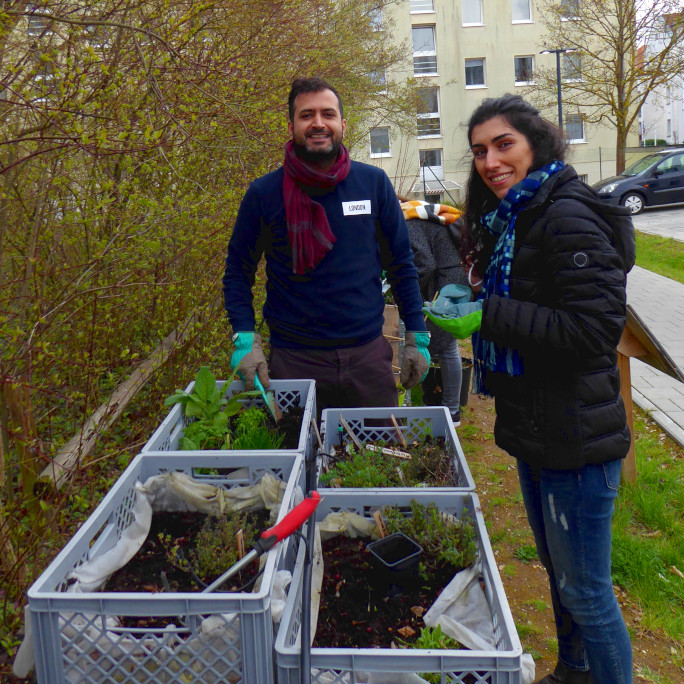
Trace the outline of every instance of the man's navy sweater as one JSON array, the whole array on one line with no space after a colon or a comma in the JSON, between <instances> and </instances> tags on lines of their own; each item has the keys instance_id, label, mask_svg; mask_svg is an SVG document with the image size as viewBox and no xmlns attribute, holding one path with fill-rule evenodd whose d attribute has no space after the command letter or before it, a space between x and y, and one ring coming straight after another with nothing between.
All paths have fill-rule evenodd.
<instances>
[{"instance_id":1,"label":"man's navy sweater","mask_svg":"<svg viewBox=\"0 0 684 684\"><path fill-rule=\"evenodd\" d=\"M288 241L283 192L283 167L254 181L243 198L229 244L223 283L225 307L234 332L255 330L255 317L252 302L252 291L257 267L263 253L266 258L266 300L263 312L271 334L271 344L276 347L321 349L347 347L365 344L382 333L384 301L381 289L381 272L385 270L403 321L409 331L425 331L421 297L406 225L396 195L386 174L379 168L353 161L347 178L329 191L308 190L311 198L323 206L336 242L316 268L302 275L293 273L292 251Z\"/></svg>"}]
</instances>

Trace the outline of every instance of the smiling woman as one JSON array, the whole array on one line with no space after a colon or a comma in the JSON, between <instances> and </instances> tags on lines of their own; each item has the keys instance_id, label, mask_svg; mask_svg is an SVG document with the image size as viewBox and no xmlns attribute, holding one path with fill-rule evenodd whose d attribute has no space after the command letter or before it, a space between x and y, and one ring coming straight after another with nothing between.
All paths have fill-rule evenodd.
<instances>
[{"instance_id":1,"label":"smiling woman","mask_svg":"<svg viewBox=\"0 0 684 684\"><path fill-rule=\"evenodd\" d=\"M611 521L622 463L631 442L619 389L616 348L625 324L625 276L635 261L633 228L627 210L606 205L564 162L564 135L519 96L507 95L497 99L485 99L471 117L467 131L473 159L467 190L467 247L484 284L476 302L456 305L445 320L444 328L479 313L473 344L476 391L496 397L495 443L516 459L522 495L539 556L548 573L558 640L558 664L537 684L629 684L632 680L631 644L611 582Z\"/></svg>"},{"instance_id":2,"label":"smiling woman","mask_svg":"<svg viewBox=\"0 0 684 684\"><path fill-rule=\"evenodd\" d=\"M473 153L474 163L478 173L485 183L499 199L503 199L511 187L526 177L532 166L533 160L533 152L525 136L510 125L504 117L497 116L474 127L471 136L471 149Z\"/></svg>"}]
</instances>

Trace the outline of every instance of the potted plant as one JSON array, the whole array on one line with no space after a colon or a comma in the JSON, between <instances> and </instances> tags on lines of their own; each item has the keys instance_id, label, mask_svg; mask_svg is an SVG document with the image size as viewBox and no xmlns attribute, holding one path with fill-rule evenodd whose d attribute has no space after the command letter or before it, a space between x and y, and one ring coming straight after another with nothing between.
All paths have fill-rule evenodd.
<instances>
[{"instance_id":1,"label":"potted plant","mask_svg":"<svg viewBox=\"0 0 684 684\"><path fill-rule=\"evenodd\" d=\"M313 684L328 684L332 682L364 682L402 684L418 684L432 680L465 683L478 681L519 684L522 680L523 659L522 650L505 596L476 495L472 493L443 490L373 490L327 491L317 512L322 538L348 528L355 537L344 544L364 547L368 541L358 539L377 530L374 515L393 506L396 519L409 517L416 503L435 507L439 513L471 526L474 531L475 565L458 573L428 609L412 598L403 609L403 624L385 626L382 636L370 622L379 611L396 611L402 597L377 601L365 590L355 586L350 593L360 610L350 621L348 630L355 630L359 645L317 645L329 636L320 627L334 621L329 611L345 610L335 603L347 590L335 567L326 570L324 555L322 564L324 573L333 573L322 586L328 595L317 614L314 600L312 607L312 646L310 650L311 680ZM301 681L301 649L308 647L300 642L301 602L316 599L317 591L313 588L311 596L302 596L302 575L305 552L303 546L299 552L292 585L276 640L276 661L279 684L294 684ZM421 537L421 526L407 529L409 536ZM470 609L462 610L463 597L476 602ZM435 644L445 646L444 650L434 651ZM434 526L435 518L429 518L427 527ZM476 624L463 615L477 618Z\"/></svg>"},{"instance_id":2,"label":"potted plant","mask_svg":"<svg viewBox=\"0 0 684 684\"><path fill-rule=\"evenodd\" d=\"M276 520L281 520L294 504L303 483L303 456L298 453L250 456L239 453L186 452L182 454L140 454L123 473L110 492L28 592L31 631L22 647L34 652L38 684L58 684L74 681L105 682L127 681L274 682L272 655L274 632L271 613L278 571L293 568L294 552L287 541L265 553L259 583L241 587L229 583L228 590L202 594L199 586L178 590L165 584L161 574L147 577L147 585L123 592L109 590L107 580L136 555L146 538L156 511L197 512L217 516L228 508L244 513L264 508L273 511ZM163 548L170 571L175 539L154 537L152 541ZM189 553L187 557L198 568L197 557Z\"/></svg>"},{"instance_id":3,"label":"potted plant","mask_svg":"<svg viewBox=\"0 0 684 684\"><path fill-rule=\"evenodd\" d=\"M475 486L453 424L445 407L420 407L341 409L325 409L322 415L323 449L324 457L319 478L322 489L337 487L342 489L364 487L450 487L462 491L473 491Z\"/></svg>"},{"instance_id":4,"label":"potted plant","mask_svg":"<svg viewBox=\"0 0 684 684\"><path fill-rule=\"evenodd\" d=\"M209 451L219 453L227 450L276 454L285 451L309 454L313 447L314 434L311 422L315 414L315 384L313 380L272 380L269 392L283 417L276 423L270 415L260 391L245 392L243 381L236 379L235 372L225 380L217 380L208 368L202 367L194 380L183 390L177 390L164 402L173 408L142 449L142 453L155 452L180 453L191 451Z\"/></svg>"}]
</instances>

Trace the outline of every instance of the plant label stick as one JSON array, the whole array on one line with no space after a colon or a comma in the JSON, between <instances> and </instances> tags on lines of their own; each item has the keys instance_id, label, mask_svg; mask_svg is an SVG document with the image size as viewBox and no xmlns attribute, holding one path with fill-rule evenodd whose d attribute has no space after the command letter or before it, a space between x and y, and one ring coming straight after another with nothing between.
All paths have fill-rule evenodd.
<instances>
[{"instance_id":1,"label":"plant label stick","mask_svg":"<svg viewBox=\"0 0 684 684\"><path fill-rule=\"evenodd\" d=\"M236 534L236 542L238 557L238 559L241 559L245 556L244 538L243 530L241 528Z\"/></svg>"},{"instance_id":2,"label":"plant label stick","mask_svg":"<svg viewBox=\"0 0 684 684\"><path fill-rule=\"evenodd\" d=\"M319 429L317 425L315 415L313 415L311 420L314 430L317 442L319 447L319 451L322 452L324 451L324 447L322 441Z\"/></svg>"},{"instance_id":3,"label":"plant label stick","mask_svg":"<svg viewBox=\"0 0 684 684\"><path fill-rule=\"evenodd\" d=\"M406 460L410 460L411 457L409 453L405 452L399 450L386 447L380 447L376 445L366 444L364 449L368 451L378 452L401 459Z\"/></svg>"},{"instance_id":4,"label":"plant label stick","mask_svg":"<svg viewBox=\"0 0 684 684\"><path fill-rule=\"evenodd\" d=\"M354 434L345 418L339 413L339 422L344 428L347 433L358 450L362 450L363 446L362 444L355 434Z\"/></svg>"},{"instance_id":5,"label":"plant label stick","mask_svg":"<svg viewBox=\"0 0 684 684\"><path fill-rule=\"evenodd\" d=\"M387 529L383 519L380 511L376 510L373 514L373 518L375 522L381 538L384 538L387 534Z\"/></svg>"},{"instance_id":6,"label":"plant label stick","mask_svg":"<svg viewBox=\"0 0 684 684\"><path fill-rule=\"evenodd\" d=\"M402 433L399 425L394 415L390 413L390 418L394 426L399 440L401 445L405 448L407 448L407 444L405 439Z\"/></svg>"}]
</instances>

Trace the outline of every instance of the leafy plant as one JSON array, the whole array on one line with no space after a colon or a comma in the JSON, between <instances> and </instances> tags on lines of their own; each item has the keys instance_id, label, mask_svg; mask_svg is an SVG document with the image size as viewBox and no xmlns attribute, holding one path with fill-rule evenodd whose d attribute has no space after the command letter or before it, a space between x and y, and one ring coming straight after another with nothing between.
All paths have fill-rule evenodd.
<instances>
[{"instance_id":1,"label":"leafy plant","mask_svg":"<svg viewBox=\"0 0 684 684\"><path fill-rule=\"evenodd\" d=\"M285 436L270 428L267 423L268 418L265 411L256 407L251 407L236 416L236 425L231 429L232 437L229 437L230 441L229 448L236 450L270 450L280 448Z\"/></svg>"},{"instance_id":2,"label":"leafy plant","mask_svg":"<svg viewBox=\"0 0 684 684\"><path fill-rule=\"evenodd\" d=\"M412 642L401 640L398 641L406 648L419 649L430 649L434 650L441 649L462 649L463 647L459 642L446 635L442 630L440 624L433 627L428 627L422 628L419 636ZM420 677L433 684L440 684L441 680L441 675L437 673L421 673Z\"/></svg>"},{"instance_id":3,"label":"leafy plant","mask_svg":"<svg viewBox=\"0 0 684 684\"><path fill-rule=\"evenodd\" d=\"M350 459L337 462L327 473L322 474L320 480L322 484L357 488L382 487L400 484L404 480L400 480L396 470L397 464L391 459L379 452L375 452L364 449L359 451L351 447L349 451Z\"/></svg>"},{"instance_id":4,"label":"leafy plant","mask_svg":"<svg viewBox=\"0 0 684 684\"><path fill-rule=\"evenodd\" d=\"M461 644L447 635L443 632L439 624L434 627L428 627L422 628L419 636L410 647L421 649L458 649L462 648Z\"/></svg>"},{"instance_id":5,"label":"leafy plant","mask_svg":"<svg viewBox=\"0 0 684 684\"><path fill-rule=\"evenodd\" d=\"M419 543L425 551L420 567L421 576L425 576L428 571L443 563L450 563L457 571L470 566L475 562L477 552L475 540L476 536L472 523L465 519L458 520L441 512L433 502L425 506L412 499L410 515L405 515L398 507L389 507L384 510L388 532L402 532Z\"/></svg>"},{"instance_id":6,"label":"leafy plant","mask_svg":"<svg viewBox=\"0 0 684 684\"><path fill-rule=\"evenodd\" d=\"M185 427L183 436L180 441L180 450L226 449L231 448L228 432L228 419L243 410L243 399L250 396L260 396L260 391L247 391L234 394L230 399L225 396L222 388L218 387L215 377L208 367L204 366L197 373L192 391L188 393L178 389L164 401L164 405L182 404L185 417L197 419ZM225 383L230 384L237 373L234 371Z\"/></svg>"},{"instance_id":7,"label":"leafy plant","mask_svg":"<svg viewBox=\"0 0 684 684\"><path fill-rule=\"evenodd\" d=\"M539 558L537 553L536 546L532 545L524 544L514 550L514 556L518 559L524 562L531 562Z\"/></svg>"},{"instance_id":8,"label":"leafy plant","mask_svg":"<svg viewBox=\"0 0 684 684\"><path fill-rule=\"evenodd\" d=\"M335 463L328 472L323 474L320 479L324 485L356 488L398 486L410 487L425 486L426 480L437 487L453 482L453 474L451 458L446 456L442 443L428 435L422 444L402 449L410 454L410 460L397 459L369 449L356 450L353 446L349 446L349 456ZM376 446L382 446L382 442L378 441Z\"/></svg>"},{"instance_id":9,"label":"leafy plant","mask_svg":"<svg viewBox=\"0 0 684 684\"><path fill-rule=\"evenodd\" d=\"M195 575L206 584L213 581L239 560L236 539L237 531L242 530L246 545L251 545L258 536L258 527L253 521L253 516L243 511L226 511L222 516L208 515L187 556L183 554L177 541L169 535L159 534L159 540L166 550L166 554L170 564L184 571Z\"/></svg>"}]
</instances>

